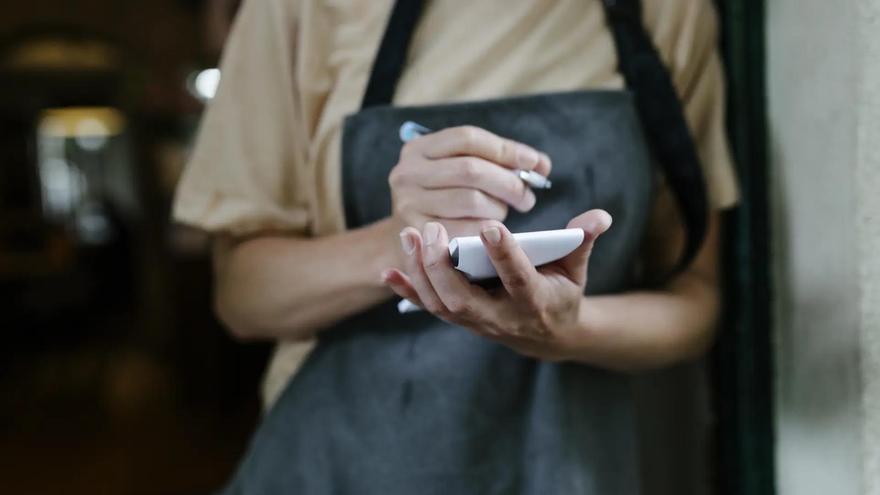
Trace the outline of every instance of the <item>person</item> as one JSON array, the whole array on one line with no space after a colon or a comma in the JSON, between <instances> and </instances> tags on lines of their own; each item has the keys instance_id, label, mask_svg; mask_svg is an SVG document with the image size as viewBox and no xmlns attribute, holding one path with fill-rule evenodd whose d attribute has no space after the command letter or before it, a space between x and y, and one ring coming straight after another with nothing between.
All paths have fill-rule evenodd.
<instances>
[{"instance_id":1,"label":"person","mask_svg":"<svg viewBox=\"0 0 880 495\"><path fill-rule=\"evenodd\" d=\"M204 117L196 146L175 198L174 218L214 233L215 311L236 337L280 341L267 378L270 407L226 493L636 493L639 483L628 373L664 367L700 356L712 342L719 306L719 211L736 204L737 192L724 131L724 87L716 44L717 20L709 0L592 1L461 1L335 2L315 0L245 0L222 58L222 82ZM586 241L569 256L545 267L533 268L511 237L511 231L566 227L583 229ZM451 237L479 234L503 284L492 289L471 284L451 267L446 248ZM641 78L628 62L658 56L679 100L665 110L669 124L649 126L645 94L658 78ZM402 145L395 136L396 126L412 117L436 131ZM531 169L554 180L551 191L532 191L509 170ZM700 187L682 188L673 167L699 160ZM406 316L396 313L394 294L411 299L427 311ZM292 355L309 339L318 341L298 372ZM612 21L609 12L616 2L635 9L635 18ZM674 132L673 139L655 139L653 132ZM636 97L620 90L629 84Z\"/></svg>"}]
</instances>

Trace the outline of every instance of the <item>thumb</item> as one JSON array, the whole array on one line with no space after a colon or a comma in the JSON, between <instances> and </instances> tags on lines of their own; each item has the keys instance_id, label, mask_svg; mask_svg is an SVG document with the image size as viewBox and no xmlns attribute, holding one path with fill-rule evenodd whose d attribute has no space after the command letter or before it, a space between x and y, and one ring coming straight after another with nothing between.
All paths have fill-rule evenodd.
<instances>
[{"instance_id":1,"label":"thumb","mask_svg":"<svg viewBox=\"0 0 880 495\"><path fill-rule=\"evenodd\" d=\"M570 279L583 287L586 283L589 258L596 239L610 228L612 221L610 214L600 209L594 209L577 216L568 223L567 228L581 228L584 232L584 239L580 246L571 253L559 261L559 265Z\"/></svg>"}]
</instances>

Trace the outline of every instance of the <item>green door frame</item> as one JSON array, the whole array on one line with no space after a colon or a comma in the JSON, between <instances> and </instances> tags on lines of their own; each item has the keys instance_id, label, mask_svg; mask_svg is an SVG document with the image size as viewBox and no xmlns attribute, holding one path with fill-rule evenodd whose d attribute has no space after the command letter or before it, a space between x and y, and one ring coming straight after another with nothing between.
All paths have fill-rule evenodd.
<instances>
[{"instance_id":1,"label":"green door frame","mask_svg":"<svg viewBox=\"0 0 880 495\"><path fill-rule=\"evenodd\" d=\"M737 163L742 198L740 207L725 216L724 260L726 293L724 316L719 341L714 352L714 407L717 417L717 487L719 495L769 495L775 492L772 332L772 281L770 273L767 136L765 89L765 18L764 0L717 0L722 23L722 45L727 71L728 93L728 128L733 153Z\"/></svg>"}]
</instances>

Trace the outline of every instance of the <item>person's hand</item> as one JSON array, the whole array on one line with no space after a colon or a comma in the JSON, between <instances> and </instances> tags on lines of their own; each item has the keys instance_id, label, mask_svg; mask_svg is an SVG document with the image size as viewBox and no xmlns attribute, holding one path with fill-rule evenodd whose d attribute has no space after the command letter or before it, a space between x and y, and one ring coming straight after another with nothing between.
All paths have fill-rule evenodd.
<instances>
[{"instance_id":1,"label":"person's hand","mask_svg":"<svg viewBox=\"0 0 880 495\"><path fill-rule=\"evenodd\" d=\"M477 127L463 126L445 129L414 139L403 146L398 163L392 170L388 178L392 195L393 217L400 228L408 226L420 230L429 222L441 222L451 236L478 235L481 221L490 220L504 221L510 207L522 212L531 210L536 200L534 193L512 170L518 169L533 170L545 176L549 174L551 166L548 156L526 145L503 138Z\"/></svg>"},{"instance_id":2,"label":"person's hand","mask_svg":"<svg viewBox=\"0 0 880 495\"><path fill-rule=\"evenodd\" d=\"M401 234L402 245L407 256L404 265L405 272L391 268L383 272L382 279L397 294L412 301L438 317L508 346L521 354L541 359L557 361L567 359L577 332L581 307L587 280L588 261L595 240L610 227L612 219L604 210L591 210L573 219L567 227L583 229L585 234L583 243L565 258L539 268L533 267L506 227L498 221L483 222L481 238L503 285L500 289L490 291L469 283L462 273L453 268L447 249L449 237L445 228L437 222L427 222L422 233L413 228L406 228Z\"/></svg>"}]
</instances>

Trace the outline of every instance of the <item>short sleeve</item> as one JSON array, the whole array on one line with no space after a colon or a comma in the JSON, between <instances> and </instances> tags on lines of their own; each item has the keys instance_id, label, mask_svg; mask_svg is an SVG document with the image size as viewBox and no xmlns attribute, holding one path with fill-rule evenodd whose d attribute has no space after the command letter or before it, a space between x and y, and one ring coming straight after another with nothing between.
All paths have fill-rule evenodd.
<instances>
[{"instance_id":1,"label":"short sleeve","mask_svg":"<svg viewBox=\"0 0 880 495\"><path fill-rule=\"evenodd\" d=\"M738 201L739 195L733 163L728 144L725 122L725 87L719 55L714 51L704 65L700 75L685 100L685 112L692 129L698 154L704 169L708 198L712 207L718 209L733 207Z\"/></svg>"},{"instance_id":2,"label":"short sleeve","mask_svg":"<svg viewBox=\"0 0 880 495\"><path fill-rule=\"evenodd\" d=\"M739 195L734 166L730 153L725 124L726 114L725 83L718 47L718 24L717 13L709 0L664 0L647 3L646 22L671 70L675 84L678 89L704 171L710 205L716 209L729 208L737 203Z\"/></svg>"},{"instance_id":3,"label":"short sleeve","mask_svg":"<svg viewBox=\"0 0 880 495\"><path fill-rule=\"evenodd\" d=\"M305 171L305 136L303 131L294 73L294 46L296 24L292 0L246 0L241 7L221 59L221 80L215 97L209 104L203 117L193 151L176 192L173 213L176 221L212 232L224 232L240 235L266 230L304 233L310 224Z\"/></svg>"}]
</instances>

